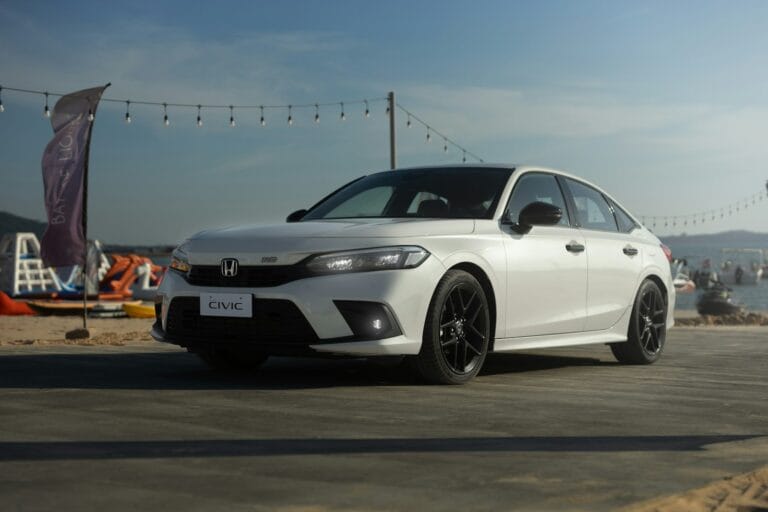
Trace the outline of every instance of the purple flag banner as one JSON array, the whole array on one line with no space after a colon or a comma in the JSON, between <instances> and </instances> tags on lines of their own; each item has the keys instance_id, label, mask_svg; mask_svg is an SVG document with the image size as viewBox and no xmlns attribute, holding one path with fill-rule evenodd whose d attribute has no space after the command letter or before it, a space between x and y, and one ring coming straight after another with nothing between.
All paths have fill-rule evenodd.
<instances>
[{"instance_id":1,"label":"purple flag banner","mask_svg":"<svg viewBox=\"0 0 768 512\"><path fill-rule=\"evenodd\" d=\"M66 266L85 263L86 232L85 201L87 190L87 166L92 123L100 99L106 86L71 93L60 98L54 107L51 118L54 135L46 147L42 159L42 168L44 187L44 196L48 219L48 225L41 241L41 257L47 266Z\"/></svg>"}]
</instances>

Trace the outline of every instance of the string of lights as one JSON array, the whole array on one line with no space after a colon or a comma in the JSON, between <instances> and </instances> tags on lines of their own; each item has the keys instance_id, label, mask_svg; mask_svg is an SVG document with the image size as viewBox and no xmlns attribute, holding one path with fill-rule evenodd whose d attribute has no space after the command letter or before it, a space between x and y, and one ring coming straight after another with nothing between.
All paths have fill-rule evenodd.
<instances>
[{"instance_id":1,"label":"string of lights","mask_svg":"<svg viewBox=\"0 0 768 512\"><path fill-rule=\"evenodd\" d=\"M163 107L163 125L171 126L169 108L180 109L193 109L197 111L196 126L203 127L203 111L208 110L230 110L229 123L231 127L236 127L235 110L257 110L261 113L259 121L262 126L267 126L267 111L283 110L286 114L286 121L288 125L292 125L294 121L294 111L303 109L314 110L314 123L320 123L320 108L338 107L338 118L342 121L347 120L347 106L361 106L361 117L370 118L370 103L387 102L387 97L377 97L358 100L349 100L329 102L296 103L290 104L209 104L163 101L126 99L103 97L100 102L124 104L126 109L124 120L129 125L134 119L131 113L131 106L148 106ZM5 111L2 98L3 91L9 91L42 96L44 99L43 116L50 117L49 97L62 97L63 93L12 87L0 86L0 113Z\"/></svg>"},{"instance_id":2,"label":"string of lights","mask_svg":"<svg viewBox=\"0 0 768 512\"><path fill-rule=\"evenodd\" d=\"M308 109L314 113L313 120L315 124L320 122L321 108L338 107L338 120L346 122L348 106L361 106L361 116L366 119L371 115L371 103L387 102L386 115L391 115L388 97L376 97L359 100L326 102L279 104L211 104L138 100L113 98L101 98L102 102L125 104L125 124L132 123L131 105L162 107L164 126L171 126L169 107L176 109L195 109L197 113L196 126L203 127L203 111L208 110L229 110L229 124L233 129L236 125L236 110L259 110L259 125L267 126L267 111L284 110L286 117L286 123L290 126L294 124L294 111ZM737 214L768 198L768 182L765 190L720 207L689 214L658 216L640 215L642 223L652 228L670 228L694 226L718 221ZM410 130L416 122L425 130L425 143L432 143L433 139L441 140L443 153L447 153L450 147L457 149L463 163L470 157L482 163L484 160L455 141L417 115L400 104L395 102L395 106L406 115L405 127ZM52 113L49 101L51 97L62 97L63 93L3 86L0 85L0 113L4 112L3 92L8 91L41 96L43 100L43 116L49 118ZM91 112L89 118L92 122L95 116Z\"/></svg>"},{"instance_id":3,"label":"string of lights","mask_svg":"<svg viewBox=\"0 0 768 512\"><path fill-rule=\"evenodd\" d=\"M750 208L750 206L754 206L768 198L768 183L766 183L766 190L743 198L720 207L689 214L658 216L641 215L640 219L643 224L652 228L662 227L667 228L695 226L701 224L705 224L719 221L737 214Z\"/></svg>"},{"instance_id":4,"label":"string of lights","mask_svg":"<svg viewBox=\"0 0 768 512\"><path fill-rule=\"evenodd\" d=\"M432 142L433 134L442 139L443 145L443 152L447 153L450 146L454 147L461 152L463 162L467 162L467 155L482 163L485 161L475 154L454 141L443 133L439 131L415 114L404 107L397 102L396 107L407 115L406 128L411 128L414 121L420 124L426 131L425 142L428 143Z\"/></svg>"},{"instance_id":5,"label":"string of lights","mask_svg":"<svg viewBox=\"0 0 768 512\"><path fill-rule=\"evenodd\" d=\"M327 102L276 104L210 104L168 101L140 100L103 97L102 102L125 104L124 122L129 125L135 120L131 110L132 106L162 107L162 121L165 126L171 126L171 116L168 109L196 109L196 127L203 127L205 110L229 110L229 125L234 128L237 124L235 110L259 110L259 125L267 126L267 110L284 110L288 126L294 125L294 114L296 110L308 109L314 112L313 120L315 124L320 123L321 115L321 108L338 107L338 120L347 121L348 106L361 106L361 116L366 119L371 117L371 103L387 102L386 115L391 115L387 97L377 97L358 100L350 100ZM415 121L426 129L426 142L432 142L433 136L441 140L443 152L447 153L450 147L456 148L461 156L462 162L466 162L468 156L482 163L481 158L438 130L414 113L398 103L397 107L407 115L406 127L410 129ZM13 87L0 86L0 113L5 110L2 97L3 90L26 94L38 95L44 97L43 115L48 118L52 115L49 103L49 97L62 97L63 93ZM88 118L93 121L93 113Z\"/></svg>"}]
</instances>

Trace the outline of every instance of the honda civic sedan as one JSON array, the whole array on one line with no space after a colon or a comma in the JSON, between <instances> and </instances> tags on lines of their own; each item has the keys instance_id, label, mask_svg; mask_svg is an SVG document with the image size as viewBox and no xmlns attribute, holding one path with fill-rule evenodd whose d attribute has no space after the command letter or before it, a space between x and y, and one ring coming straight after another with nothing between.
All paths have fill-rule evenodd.
<instances>
[{"instance_id":1,"label":"honda civic sedan","mask_svg":"<svg viewBox=\"0 0 768 512\"><path fill-rule=\"evenodd\" d=\"M599 187L573 175L536 166L464 166L401 169L368 175L348 183L308 209L293 212L284 224L234 227L200 232L183 242L173 253L169 271L158 290L153 338L186 347L216 369L253 369L272 356L324 355L361 357L400 356L428 383L463 384L479 374L488 353L588 344L607 344L620 363L649 364L658 360L664 348L667 329L672 326L675 294L670 271L671 252L626 209Z\"/></svg>"}]
</instances>

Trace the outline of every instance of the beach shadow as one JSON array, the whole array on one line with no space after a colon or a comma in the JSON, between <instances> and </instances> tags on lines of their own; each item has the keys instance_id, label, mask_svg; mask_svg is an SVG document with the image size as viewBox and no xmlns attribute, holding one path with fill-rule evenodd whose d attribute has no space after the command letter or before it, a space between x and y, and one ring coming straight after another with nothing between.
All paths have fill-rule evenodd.
<instances>
[{"instance_id":1,"label":"beach shadow","mask_svg":"<svg viewBox=\"0 0 768 512\"><path fill-rule=\"evenodd\" d=\"M218 440L127 441L53 442L0 442L0 461L89 460L168 458L236 457L372 454L436 453L451 453L578 452L586 453L671 451L676 452L700 451L711 444L746 440L764 436L758 435L702 435L698 436L644 436L498 437L422 438L324 439L240 439Z\"/></svg>"},{"instance_id":2,"label":"beach shadow","mask_svg":"<svg viewBox=\"0 0 768 512\"><path fill-rule=\"evenodd\" d=\"M0 356L0 389L28 388L43 389L67 388L82 389L158 389L181 390L208 389L297 389L354 386L414 386L423 385L398 358L384 361L351 359L270 358L265 365L253 373L235 374L224 374L212 372L195 356L179 350L178 352L95 352L24 354L6 354ZM490 354L481 375L488 376L541 371L559 368L609 364L594 358L521 354Z\"/></svg>"}]
</instances>

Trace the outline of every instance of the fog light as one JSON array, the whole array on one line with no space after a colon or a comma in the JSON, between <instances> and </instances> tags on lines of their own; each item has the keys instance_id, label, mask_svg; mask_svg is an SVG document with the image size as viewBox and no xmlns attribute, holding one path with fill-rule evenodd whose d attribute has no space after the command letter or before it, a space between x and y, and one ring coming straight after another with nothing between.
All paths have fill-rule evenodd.
<instances>
[{"instance_id":1,"label":"fog light","mask_svg":"<svg viewBox=\"0 0 768 512\"><path fill-rule=\"evenodd\" d=\"M344 318L356 338L365 339L383 339L399 335L401 332L395 320L393 315L387 306L383 304L374 302L352 301L333 301Z\"/></svg>"}]
</instances>

